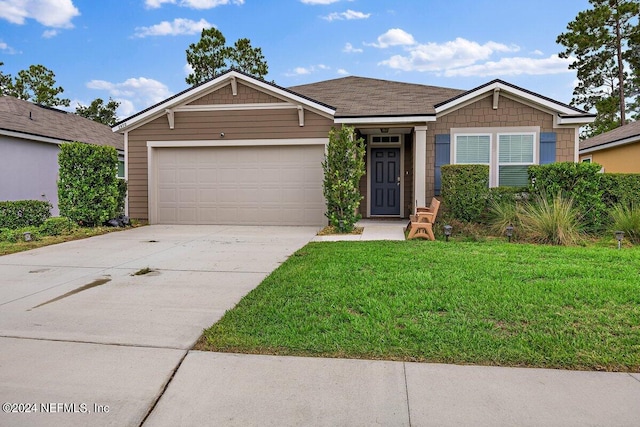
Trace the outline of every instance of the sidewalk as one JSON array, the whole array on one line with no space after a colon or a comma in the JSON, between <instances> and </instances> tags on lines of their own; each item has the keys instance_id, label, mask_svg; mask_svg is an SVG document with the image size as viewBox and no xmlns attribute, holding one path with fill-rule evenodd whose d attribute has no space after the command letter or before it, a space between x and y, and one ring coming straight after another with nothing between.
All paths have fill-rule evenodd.
<instances>
[{"instance_id":1,"label":"sidewalk","mask_svg":"<svg viewBox=\"0 0 640 427\"><path fill-rule=\"evenodd\" d=\"M363 241L386 240L405 240L404 230L408 223L407 219L372 220L367 219L358 221L355 226L364 228L363 233L358 235L348 234L317 236L312 240L313 242L334 241Z\"/></svg>"},{"instance_id":2,"label":"sidewalk","mask_svg":"<svg viewBox=\"0 0 640 427\"><path fill-rule=\"evenodd\" d=\"M190 351L144 426L202 425L247 426L369 426L375 425L398 426L637 426L640 419L640 374L565 371L561 370L489 367L379 361L227 354Z\"/></svg>"}]
</instances>

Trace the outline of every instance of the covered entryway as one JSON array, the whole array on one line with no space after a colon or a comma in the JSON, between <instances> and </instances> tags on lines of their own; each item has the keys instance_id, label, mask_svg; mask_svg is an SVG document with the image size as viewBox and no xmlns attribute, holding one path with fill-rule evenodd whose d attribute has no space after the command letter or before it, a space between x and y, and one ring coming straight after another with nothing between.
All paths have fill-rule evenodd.
<instances>
[{"instance_id":1,"label":"covered entryway","mask_svg":"<svg viewBox=\"0 0 640 427\"><path fill-rule=\"evenodd\" d=\"M324 216L325 206L322 189L323 174L321 164L324 153L324 145L309 145L229 146L201 147L163 147L151 148L155 179L155 186L150 193L150 209L155 211L155 223L166 224L218 224L241 225L322 225L327 222Z\"/></svg>"}]
</instances>

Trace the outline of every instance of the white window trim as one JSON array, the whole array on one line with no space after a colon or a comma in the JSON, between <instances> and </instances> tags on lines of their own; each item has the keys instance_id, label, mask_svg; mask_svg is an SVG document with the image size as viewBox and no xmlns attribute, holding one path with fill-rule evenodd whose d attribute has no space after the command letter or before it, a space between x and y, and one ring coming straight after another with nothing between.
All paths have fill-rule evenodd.
<instances>
[{"instance_id":1,"label":"white window trim","mask_svg":"<svg viewBox=\"0 0 640 427\"><path fill-rule=\"evenodd\" d=\"M451 157L453 160L452 164L484 164L491 165L491 155L493 143L492 133L473 133L455 133L453 136L452 150ZM490 155L490 159L488 163L465 163L457 161L457 138L460 136L489 136Z\"/></svg>"},{"instance_id":2,"label":"white window trim","mask_svg":"<svg viewBox=\"0 0 640 427\"><path fill-rule=\"evenodd\" d=\"M515 135L534 134L534 164L539 164L540 140L541 130L539 126L523 126L521 127L484 127L462 128L451 128L450 132L452 139L450 146L450 154L451 164L466 164L457 162L456 147L458 136L484 136L488 135L490 138L490 161L488 164L490 168L489 187L498 187L499 168L498 135L514 134Z\"/></svg>"},{"instance_id":3,"label":"white window trim","mask_svg":"<svg viewBox=\"0 0 640 427\"><path fill-rule=\"evenodd\" d=\"M591 154L590 156L586 156L581 158L580 162L583 163L581 162L593 163L593 160Z\"/></svg>"},{"instance_id":4,"label":"white window trim","mask_svg":"<svg viewBox=\"0 0 640 427\"><path fill-rule=\"evenodd\" d=\"M496 144L496 167L494 168L495 176L495 180L496 186L500 186L499 179L499 170L500 166L504 165L509 166L526 166L535 165L539 164L539 154L540 146L539 133L533 132L501 132L497 133ZM504 163L504 164L500 162L500 135L533 135L533 154L532 158L533 162L511 163Z\"/></svg>"}]
</instances>

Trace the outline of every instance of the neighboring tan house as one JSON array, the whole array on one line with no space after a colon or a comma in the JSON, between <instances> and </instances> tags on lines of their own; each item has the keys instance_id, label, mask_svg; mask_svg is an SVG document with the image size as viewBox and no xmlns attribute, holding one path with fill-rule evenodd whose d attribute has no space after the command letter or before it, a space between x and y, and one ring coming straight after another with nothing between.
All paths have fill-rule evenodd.
<instances>
[{"instance_id":1,"label":"neighboring tan house","mask_svg":"<svg viewBox=\"0 0 640 427\"><path fill-rule=\"evenodd\" d=\"M108 145L116 148L122 159L122 177L124 170L124 149L122 136L113 133L109 127L77 115L56 109L35 104L9 96L1 96L0 101L0 157L2 164L0 171L0 201L13 200L47 200L53 205L52 216L59 215L57 191L59 145L64 142L77 141L100 145Z\"/></svg>"},{"instance_id":2,"label":"neighboring tan house","mask_svg":"<svg viewBox=\"0 0 640 427\"><path fill-rule=\"evenodd\" d=\"M615 173L640 173L640 121L636 121L580 142L579 156L581 162L592 162L597 163L603 166L604 172Z\"/></svg>"},{"instance_id":3,"label":"neighboring tan house","mask_svg":"<svg viewBox=\"0 0 640 427\"><path fill-rule=\"evenodd\" d=\"M330 128L345 125L353 126L367 142L366 175L361 182L362 203L359 210L363 217L406 217L440 192L440 166L450 163L484 163L490 165L490 186L526 184L527 165L563 161L578 161L578 127L593 121L594 115L499 80L495 80L468 91L358 77L349 77L286 88L234 71L229 71L204 83L181 92L118 123L113 130L124 134L130 217L166 224L251 224L326 225L322 187L323 175L321 166Z\"/></svg>"}]
</instances>

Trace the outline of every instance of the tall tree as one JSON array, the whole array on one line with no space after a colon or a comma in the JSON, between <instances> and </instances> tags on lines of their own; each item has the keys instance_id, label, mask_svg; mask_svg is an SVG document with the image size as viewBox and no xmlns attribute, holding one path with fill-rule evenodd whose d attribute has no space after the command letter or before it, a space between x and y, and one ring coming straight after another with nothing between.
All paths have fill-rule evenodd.
<instances>
[{"instance_id":1,"label":"tall tree","mask_svg":"<svg viewBox=\"0 0 640 427\"><path fill-rule=\"evenodd\" d=\"M30 101L41 105L50 106L70 106L70 100L65 98L59 98L57 95L61 94L64 90L61 86L56 87L55 74L47 68L41 65L31 65L28 69L19 71L13 80L9 77L8 88L5 94L21 99Z\"/></svg>"},{"instance_id":2,"label":"tall tree","mask_svg":"<svg viewBox=\"0 0 640 427\"><path fill-rule=\"evenodd\" d=\"M631 55L629 41L637 29L640 6L639 0L589 0L593 8L579 13L573 21L568 24L567 31L558 36L556 41L566 48L559 56L565 58L575 56L576 60L568 68L577 70L579 83L574 90L572 104L587 110L596 109L601 119L597 126L591 126L588 137L627 123L627 96L634 91L635 82L630 77L629 63L625 60ZM615 114L611 114L611 102L609 98L615 98L617 102Z\"/></svg>"},{"instance_id":3,"label":"tall tree","mask_svg":"<svg viewBox=\"0 0 640 427\"><path fill-rule=\"evenodd\" d=\"M268 66L260 48L252 48L249 38L238 39L233 46L226 46L226 38L217 28L211 28L202 30L201 39L196 43L190 44L186 52L187 61L193 71L186 77L186 82L191 85L195 85L212 78L227 68L236 68L256 77L263 78L268 72Z\"/></svg>"},{"instance_id":4,"label":"tall tree","mask_svg":"<svg viewBox=\"0 0 640 427\"><path fill-rule=\"evenodd\" d=\"M8 95L9 93L9 89L12 83L12 78L10 74L4 74L1 70L0 72L0 96ZM4 65L4 63L0 61L0 67Z\"/></svg>"},{"instance_id":5,"label":"tall tree","mask_svg":"<svg viewBox=\"0 0 640 427\"><path fill-rule=\"evenodd\" d=\"M117 121L116 111L120 104L121 103L110 98L109 101L105 104L102 98L94 99L89 106L78 105L75 112L76 114L111 127L114 126Z\"/></svg>"}]
</instances>

